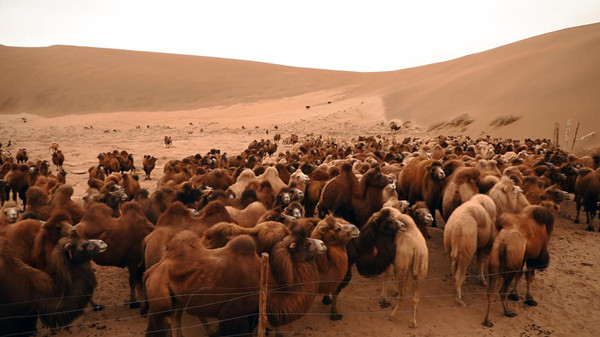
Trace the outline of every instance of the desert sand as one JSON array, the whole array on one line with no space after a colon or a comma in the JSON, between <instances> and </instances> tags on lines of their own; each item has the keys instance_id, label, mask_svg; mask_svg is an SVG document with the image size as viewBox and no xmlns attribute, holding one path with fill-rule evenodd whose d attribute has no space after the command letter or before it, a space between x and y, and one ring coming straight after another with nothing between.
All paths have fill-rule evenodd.
<instances>
[{"instance_id":1,"label":"desert sand","mask_svg":"<svg viewBox=\"0 0 600 337\"><path fill-rule=\"evenodd\" d=\"M27 147L30 160L50 159L49 144L56 141L64 152L68 183L75 187L75 200L80 200L87 187L87 168L97 163L97 153L120 149L134 154L136 167L141 170L143 155L150 154L159 158L151 181L140 181L152 193L166 161L217 148L230 154L240 153L253 139L272 138L273 134L318 134L342 137L382 134L390 137L389 121L405 125L395 137L458 134L526 138L551 137L555 120L561 123L561 145L564 141L564 128L568 119L572 120L571 139L577 122L581 122L578 137L600 129L597 110L600 104L600 23L551 33L459 59L417 68L381 73L358 73L294 68L260 63L199 57L62 46L43 48L0 47L0 142L13 144L9 150ZM600 328L600 285L598 233L583 232L585 225L573 225L574 202L566 201L550 244L552 261L548 270L537 275L533 292L540 306L527 308L523 303L513 303L519 316L511 319L502 316L498 302L493 309L494 328L482 327L485 305L484 289L472 278L464 285L466 308L454 306L454 283L448 279L448 259L443 255L442 229L431 230L429 275L422 294L417 329L409 329L410 299L404 299L402 311L392 323L385 318L391 309L380 309L377 303L382 280L355 277L339 299L339 310L346 315L342 321L330 322L327 308L317 300L306 316L283 329L286 336L443 335L529 336L596 336ZM102 313L89 310L68 328L55 331L40 329L40 335L120 336L143 333L146 323L137 310L128 309L124 304L128 297L127 271L111 267L96 267L99 284L94 298L107 307ZM199 320L186 315L184 335L191 336L205 334ZM576 152L600 146L599 134L577 143ZM516 117L516 121L504 126L489 126L498 117ZM173 148L166 149L162 141L165 135L173 137Z\"/></svg>"}]
</instances>

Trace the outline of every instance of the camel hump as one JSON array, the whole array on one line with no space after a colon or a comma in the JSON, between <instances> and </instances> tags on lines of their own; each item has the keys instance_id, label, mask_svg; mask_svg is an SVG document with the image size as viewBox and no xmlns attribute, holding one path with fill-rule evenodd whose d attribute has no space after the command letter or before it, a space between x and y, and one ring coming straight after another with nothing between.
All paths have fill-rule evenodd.
<instances>
[{"instance_id":1,"label":"camel hump","mask_svg":"<svg viewBox=\"0 0 600 337\"><path fill-rule=\"evenodd\" d=\"M554 216L551 211L547 208L542 206L535 206L531 213L534 220L539 223L545 225L550 231L554 223Z\"/></svg>"},{"instance_id":2,"label":"camel hump","mask_svg":"<svg viewBox=\"0 0 600 337\"><path fill-rule=\"evenodd\" d=\"M245 255L247 256L256 254L256 246L253 239L248 235L241 235L234 238L227 246L228 248L236 254Z\"/></svg>"},{"instance_id":3,"label":"camel hump","mask_svg":"<svg viewBox=\"0 0 600 337\"><path fill-rule=\"evenodd\" d=\"M347 162L346 162L342 164L341 170L344 172L351 172L352 170L352 164Z\"/></svg>"}]
</instances>

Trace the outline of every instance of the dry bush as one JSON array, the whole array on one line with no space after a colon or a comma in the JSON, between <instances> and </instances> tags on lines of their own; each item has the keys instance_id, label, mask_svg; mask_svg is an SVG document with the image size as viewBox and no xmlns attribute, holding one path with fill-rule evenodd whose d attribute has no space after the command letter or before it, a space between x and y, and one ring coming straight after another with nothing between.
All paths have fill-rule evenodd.
<instances>
[{"instance_id":1,"label":"dry bush","mask_svg":"<svg viewBox=\"0 0 600 337\"><path fill-rule=\"evenodd\" d=\"M501 127L509 125L517 121L521 118L521 116L511 115L507 116L501 116L493 120L490 124L490 126L495 127Z\"/></svg>"}]
</instances>

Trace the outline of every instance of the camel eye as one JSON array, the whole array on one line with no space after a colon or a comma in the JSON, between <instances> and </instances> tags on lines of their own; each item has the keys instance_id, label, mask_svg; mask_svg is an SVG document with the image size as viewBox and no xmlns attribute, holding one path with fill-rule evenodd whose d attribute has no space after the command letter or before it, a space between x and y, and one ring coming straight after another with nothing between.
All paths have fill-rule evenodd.
<instances>
[{"instance_id":1,"label":"camel eye","mask_svg":"<svg viewBox=\"0 0 600 337\"><path fill-rule=\"evenodd\" d=\"M335 232L340 232L341 230L341 228L339 227L335 229Z\"/></svg>"}]
</instances>

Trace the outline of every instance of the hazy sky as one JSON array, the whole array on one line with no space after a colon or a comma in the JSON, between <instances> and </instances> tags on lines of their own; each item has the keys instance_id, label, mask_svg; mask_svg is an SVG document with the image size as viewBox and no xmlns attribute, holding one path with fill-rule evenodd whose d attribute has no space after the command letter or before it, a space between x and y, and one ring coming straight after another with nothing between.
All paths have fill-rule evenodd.
<instances>
[{"instance_id":1,"label":"hazy sky","mask_svg":"<svg viewBox=\"0 0 600 337\"><path fill-rule=\"evenodd\" d=\"M474 0L408 1L400 0L378 1L325 0L271 1L250 0L238 1L216 0L209 1L87 0L0 0L0 44L15 46L77 45L210 56L250 60L304 67L360 71L376 71L393 70L438 62L489 49L529 37L569 27L600 22L600 0Z\"/></svg>"}]
</instances>

